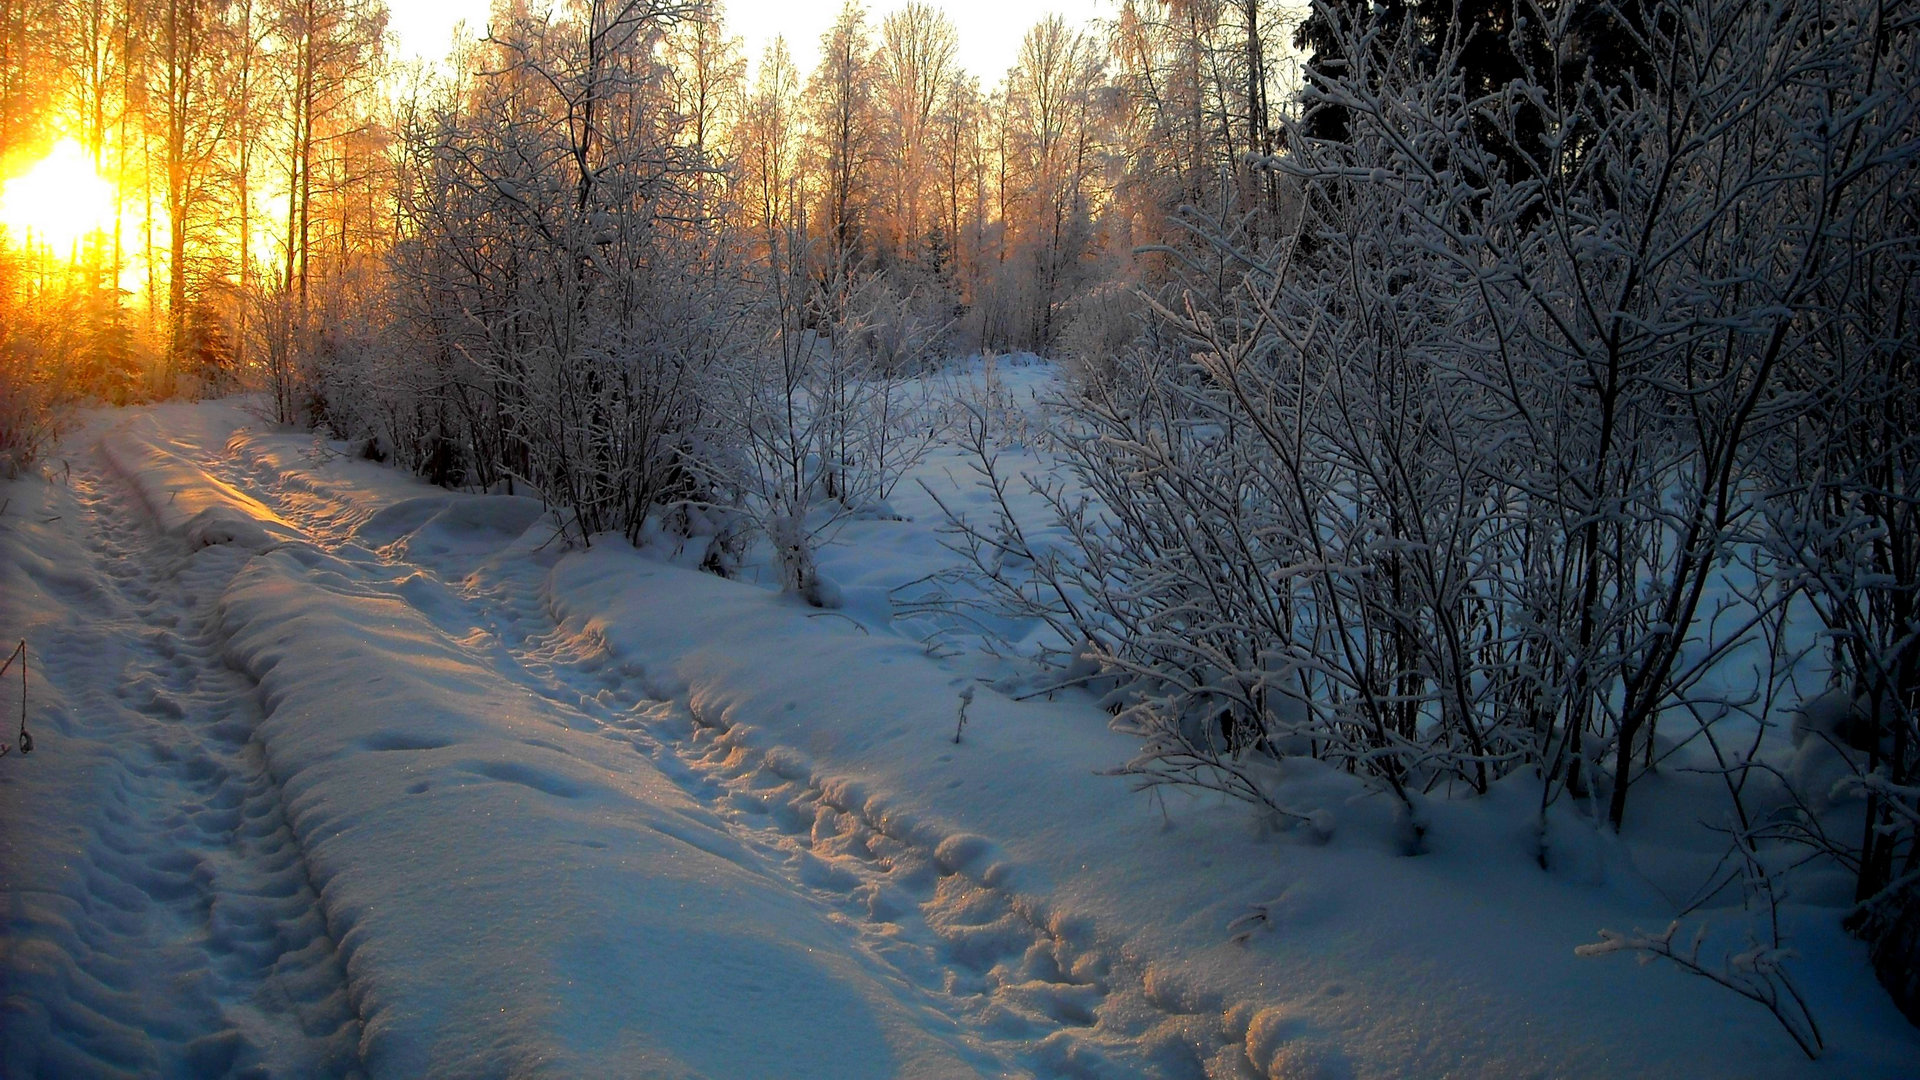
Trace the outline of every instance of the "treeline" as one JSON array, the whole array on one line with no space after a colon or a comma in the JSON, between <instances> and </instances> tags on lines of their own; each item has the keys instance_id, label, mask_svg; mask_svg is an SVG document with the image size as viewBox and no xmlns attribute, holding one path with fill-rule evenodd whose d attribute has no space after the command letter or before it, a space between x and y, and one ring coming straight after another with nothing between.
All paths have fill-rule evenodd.
<instances>
[{"instance_id":1,"label":"treeline","mask_svg":"<svg viewBox=\"0 0 1920 1080\"><path fill-rule=\"evenodd\" d=\"M312 313L375 289L418 298L406 244L442 241L420 188L451 131L516 141L544 131L567 145L520 162L537 184L569 184L579 243L614 227L630 240L637 223L704 235L706 266L734 286L785 291L783 320L838 342L850 332L897 364L971 347L1051 352L1112 337L1126 290L1156 273L1137 251L1181 238L1169 225L1178 206L1219 198L1233 184L1261 183L1245 155L1271 152L1293 74L1281 62L1293 30L1275 5L1130 1L1110 24L1076 27L1048 18L1026 32L1015 66L989 88L958 65L955 27L940 10L916 2L876 18L850 4L822 37L815 70L800 72L783 41L749 67L718 3L594 0L543 7L504 2L440 67L394 64L380 0L26 0L9 5L0 28L0 169L17 174L57 140L72 139L113 187L119 212L72 251L5 249L6 301L21 332L10 356L58 339L61 363L10 361L8 384L50 397L131 398L232 387L269 374L288 409L319 405L314 376L289 369L295 324L329 324ZM610 279L582 249L568 257L591 278ZM551 100L535 101L527 81L545 81Z\"/></svg>"}]
</instances>

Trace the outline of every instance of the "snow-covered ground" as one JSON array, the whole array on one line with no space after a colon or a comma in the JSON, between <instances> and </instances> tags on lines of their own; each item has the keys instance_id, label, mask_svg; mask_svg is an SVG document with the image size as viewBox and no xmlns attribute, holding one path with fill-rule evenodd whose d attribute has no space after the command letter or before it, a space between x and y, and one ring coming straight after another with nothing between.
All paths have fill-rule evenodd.
<instances>
[{"instance_id":1,"label":"snow-covered ground","mask_svg":"<svg viewBox=\"0 0 1920 1080\"><path fill-rule=\"evenodd\" d=\"M1892 1008L1832 908L1791 907L1797 973L1831 1049L1810 1064L1762 1008L1668 966L1573 954L1602 928L1660 930L1707 850L1613 841L1565 813L1553 822L1554 873L1542 872L1527 786L1438 807L1421 856L1403 856L1392 809L1345 777L1290 762L1292 791L1335 815L1331 838L1267 827L1241 805L1139 794L1107 774L1133 747L1088 694L1014 700L981 679L1007 670L892 612L899 587L952 564L926 484L953 505L975 505L962 453L939 447L894 494L901 518L849 521L819 559L847 605L824 613L747 580L725 581L610 538L570 550L535 501L442 492L302 433L275 432L233 403L99 413L34 477L0 487L0 636L31 642L33 755L0 758L0 1075L13 1076L1080 1076L1097 1077L1786 1076L1895 1077L1920 1075L1920 1035ZM993 376L1013 405L1044 393L1052 368L1002 366ZM1691 811L1681 781L1648 780L1645 818ZM1010 437L1009 462L1046 468L1044 452Z\"/></svg>"}]
</instances>

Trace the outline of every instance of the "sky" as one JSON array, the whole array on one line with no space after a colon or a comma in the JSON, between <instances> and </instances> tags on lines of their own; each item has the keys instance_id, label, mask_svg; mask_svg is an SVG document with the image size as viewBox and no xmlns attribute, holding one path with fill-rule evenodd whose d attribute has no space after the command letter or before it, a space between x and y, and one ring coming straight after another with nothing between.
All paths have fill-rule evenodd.
<instances>
[{"instance_id":1,"label":"sky","mask_svg":"<svg viewBox=\"0 0 1920 1080\"><path fill-rule=\"evenodd\" d=\"M995 85L1013 63L1025 30L1052 12L1075 24L1114 13L1118 0L960 0L942 5L958 29L961 64L987 88ZM756 63L767 44L777 35L784 35L802 72L810 71L816 58L818 41L840 9L840 0L725 0L726 21L730 32L744 39L749 60ZM446 54L455 23L466 20L476 31L484 27L491 0L390 0L391 27L400 40L399 55L437 59ZM906 0L876 0L869 4L869 16L875 27L884 14L905 5Z\"/></svg>"}]
</instances>

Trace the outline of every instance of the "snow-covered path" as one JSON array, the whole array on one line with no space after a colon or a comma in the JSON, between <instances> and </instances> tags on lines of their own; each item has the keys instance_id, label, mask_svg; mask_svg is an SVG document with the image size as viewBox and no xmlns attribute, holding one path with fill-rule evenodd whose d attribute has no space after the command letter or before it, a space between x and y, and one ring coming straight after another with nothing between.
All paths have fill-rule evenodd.
<instances>
[{"instance_id":1,"label":"snow-covered path","mask_svg":"<svg viewBox=\"0 0 1920 1080\"><path fill-rule=\"evenodd\" d=\"M431 574L447 590L432 607L438 624L503 675L539 697L572 727L604 736L671 780L750 857L751 867L816 909L844 934L843 945L988 1075L1030 1075L1050 1072L1125 1075L1126 1070L1102 1070L1079 1035L1093 1026L1115 974L1105 957L1087 950L980 875L984 841L964 836L942 845L890 832L787 755L762 753L693 715L684 703L645 697L641 673L613 658L598 635L573 633L557 623L547 583L553 559L488 561L476 571L475 552L460 545L412 544L369 552L360 542L411 534L422 518L445 510L448 499L417 496L393 504L374 492L317 489L313 478L288 471L261 444L242 438L215 468L221 479L253 494L324 547L343 557L377 562L390 572ZM1174 1016L1150 1003L1135 984L1135 1024L1168 1022Z\"/></svg>"},{"instance_id":2,"label":"snow-covered path","mask_svg":"<svg viewBox=\"0 0 1920 1080\"><path fill-rule=\"evenodd\" d=\"M29 549L53 556L13 561L6 616L25 627L41 660L34 700L42 729L36 773L11 773L4 789L7 946L0 1055L6 1076L439 1075L974 1075L1001 1071L990 1055L968 1046L882 969L842 956L843 936L697 803L651 789L644 760L617 761L605 771L641 788L632 806L596 808L626 843L579 835L543 810L613 800L582 768L611 713L590 699L567 700L581 675L538 663L524 636L543 616L522 594L496 611L368 548L219 449L219 431L191 430L176 440L118 432L73 458L71 486L50 492ZM442 752L464 758L390 797L391 761ZM483 868L459 864L483 846L457 830L476 816L502 856ZM517 750L476 729L550 727ZM361 517L380 503L323 505ZM95 789L78 799L54 790L78 782ZM445 508L433 495L398 514ZM307 710L354 712L358 725ZM249 585L270 598L249 608ZM570 866L561 843L586 856Z\"/></svg>"},{"instance_id":3,"label":"snow-covered path","mask_svg":"<svg viewBox=\"0 0 1920 1080\"><path fill-rule=\"evenodd\" d=\"M359 1022L348 1005L343 970L253 732L260 719L255 685L221 662L221 642L210 624L219 591L248 553L224 547L191 557L185 543L155 531L122 479L91 455L78 462L57 498L60 561L19 567L61 611L32 640L37 663L35 692L59 702L41 745L58 747L57 782L84 788L58 797L42 772L8 792L4 855L9 877L5 973L8 1012L4 1063L8 1075L214 1076L259 1064L275 1075L343 1076L358 1073Z\"/></svg>"}]
</instances>

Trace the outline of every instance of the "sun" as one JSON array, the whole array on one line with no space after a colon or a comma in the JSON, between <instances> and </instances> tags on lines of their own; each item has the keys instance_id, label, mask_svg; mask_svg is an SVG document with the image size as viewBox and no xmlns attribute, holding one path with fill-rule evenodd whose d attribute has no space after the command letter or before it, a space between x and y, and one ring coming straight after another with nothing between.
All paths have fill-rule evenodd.
<instances>
[{"instance_id":1,"label":"sun","mask_svg":"<svg viewBox=\"0 0 1920 1080\"><path fill-rule=\"evenodd\" d=\"M72 253L80 243L91 235L111 229L116 214L113 186L98 175L83 149L71 139L63 140L27 172L0 185L0 221L16 244L46 247L61 255Z\"/></svg>"}]
</instances>

